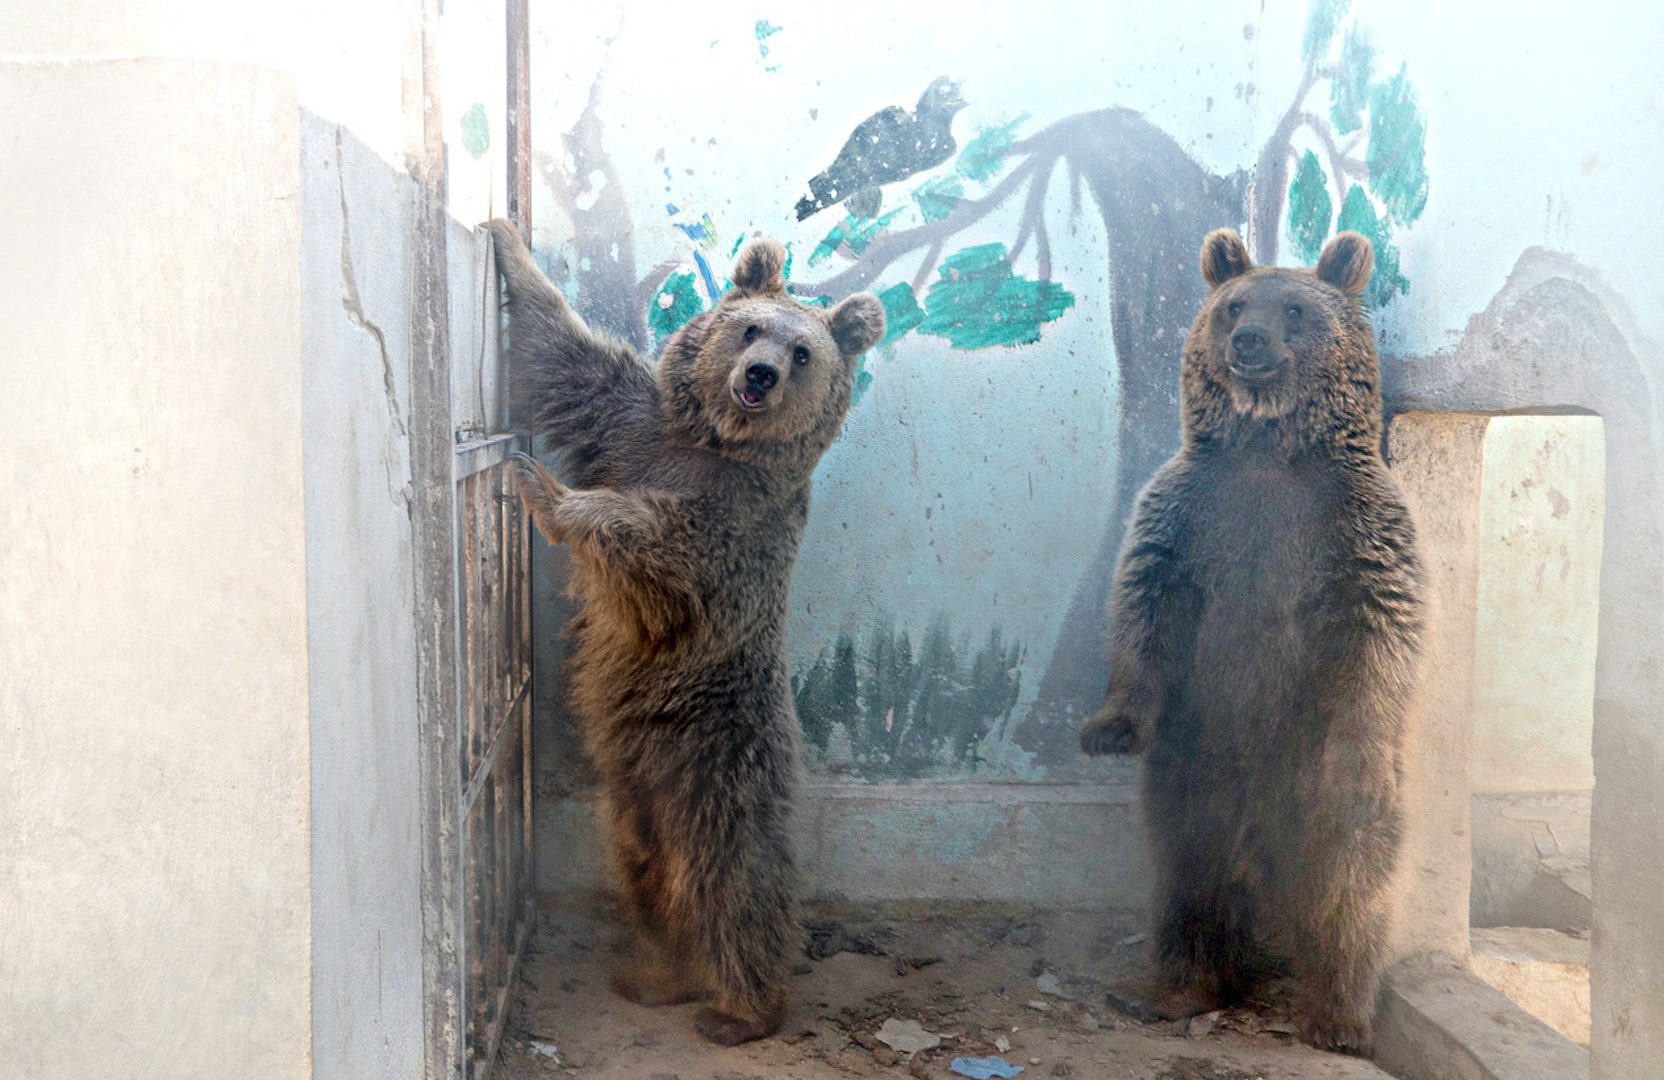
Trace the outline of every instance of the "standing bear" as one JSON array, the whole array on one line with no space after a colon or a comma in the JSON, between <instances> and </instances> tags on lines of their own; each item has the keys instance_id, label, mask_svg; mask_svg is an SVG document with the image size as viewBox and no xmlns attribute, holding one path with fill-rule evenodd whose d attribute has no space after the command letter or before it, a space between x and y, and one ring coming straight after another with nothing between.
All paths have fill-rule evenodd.
<instances>
[{"instance_id":1,"label":"standing bear","mask_svg":"<svg viewBox=\"0 0 1664 1080\"><path fill-rule=\"evenodd\" d=\"M1400 845L1400 750L1407 709L1415 688L1424 614L1413 524L1382 458L1382 407L1374 335L1358 300L1372 271L1372 246L1358 233L1340 233L1326 246L1314 270L1255 268L1236 232L1218 229L1203 241L1200 267L1211 289L1186 339L1181 375L1182 447L1143 490L1119 557L1110 603L1109 688L1104 706L1082 726L1081 743L1087 754L1144 753L1145 808L1157 867L1156 979L1130 1005L1172 1020L1238 1001L1282 956L1290 959L1301 1036L1316 1046L1368 1054L1374 1001L1392 914L1389 887Z\"/></svg>"},{"instance_id":2,"label":"standing bear","mask_svg":"<svg viewBox=\"0 0 1664 1080\"><path fill-rule=\"evenodd\" d=\"M738 255L730 291L665 342L655 373L626 345L589 330L537 268L513 224L490 223L504 280L517 420L561 453L570 488L527 456L518 459L517 490L534 524L551 543L567 543L572 557L570 591L576 602L568 698L582 742L600 774L609 815L611 849L634 934L634 957L615 975L614 986L625 997L648 1006L711 998L694 1020L700 1034L727 1046L771 1034L784 1017L789 956L802 945L790 816L798 780L800 739L785 651L788 586L807 517L811 472L840 429L850 403L854 363L884 332L884 308L871 294L855 295L827 311L801 305L785 293L783 247L771 240L751 240Z\"/></svg>"}]
</instances>

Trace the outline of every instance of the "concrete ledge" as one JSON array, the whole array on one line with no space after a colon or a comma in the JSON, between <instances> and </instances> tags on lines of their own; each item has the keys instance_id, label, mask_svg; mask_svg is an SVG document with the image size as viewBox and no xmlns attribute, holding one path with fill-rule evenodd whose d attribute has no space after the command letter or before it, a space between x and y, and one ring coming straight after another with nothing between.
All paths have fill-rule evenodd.
<instances>
[{"instance_id":1,"label":"concrete ledge","mask_svg":"<svg viewBox=\"0 0 1664 1080\"><path fill-rule=\"evenodd\" d=\"M1377 1064L1402 1080L1579 1080L1590 1075L1589 1053L1515 1005L1512 1001L1452 959L1428 956L1402 960L1384 978L1377 1021Z\"/></svg>"},{"instance_id":2,"label":"concrete ledge","mask_svg":"<svg viewBox=\"0 0 1664 1080\"><path fill-rule=\"evenodd\" d=\"M1538 927L1502 927L1472 930L1472 971L1528 1012L1585 1049L1590 1043L1590 938Z\"/></svg>"},{"instance_id":3,"label":"concrete ledge","mask_svg":"<svg viewBox=\"0 0 1664 1080\"><path fill-rule=\"evenodd\" d=\"M821 779L808 784L799 814L799 846L812 898L829 900L1017 902L1050 908L1097 907L1132 910L1146 908L1151 875L1135 781L1137 767L1129 765L1123 776L1107 783L1054 784L923 781L885 784ZM606 887L606 863L595 798L540 799L536 807L538 890L544 893L589 892Z\"/></svg>"}]
</instances>

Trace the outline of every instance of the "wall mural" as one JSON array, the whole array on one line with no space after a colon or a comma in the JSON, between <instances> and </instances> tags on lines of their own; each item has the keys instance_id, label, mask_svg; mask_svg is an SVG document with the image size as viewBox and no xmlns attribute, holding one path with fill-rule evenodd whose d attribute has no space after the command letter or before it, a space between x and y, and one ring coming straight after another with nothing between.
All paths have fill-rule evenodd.
<instances>
[{"instance_id":1,"label":"wall mural","mask_svg":"<svg viewBox=\"0 0 1664 1080\"><path fill-rule=\"evenodd\" d=\"M1094 532L1078 536L1023 603L1048 608L1046 641L1030 640L1035 622L976 602L951 559L889 568L840 546L851 522L820 510L823 484L875 494L894 462L917 456L917 431L867 432L860 452L824 462L797 591L821 598L794 605L795 684L803 729L820 767L875 779L980 773L1031 778L1086 767L1076 750L1075 723L1102 698L1105 591L1135 492L1178 444L1178 369L1182 340L1206 289L1195 266L1198 240L1217 225L1244 227L1257 261L1311 264L1332 232L1350 228L1371 237L1377 254L1369 302L1382 309L1413 288L1399 264L1397 243L1428 203L1427 122L1408 69L1382 56L1345 0L1315 0L1287 60L1303 74L1253 159L1229 174L1212 172L1143 114L1111 104L1040 123L1029 118L1037 103L1006 101L1009 120L966 124L970 80L949 72L926 82L916 100L848 116L848 137L818 172L781 183L776 207L747 207L746 221L728 221L678 195L680 180L664 149L657 153L662 192L623 191L601 123L604 68L578 121L534 162L561 220L562 243L537 254L588 320L648 348L716 302L731 255L754 230L788 238L790 287L806 303L827 305L867 288L882 297L889 331L858 372L853 428L876 384L947 350L954 378L970 378L985 365L1059 365L1112 383L1111 457L1083 463L1102 472ZM1108 334L1091 356L1058 343L1088 290L1107 291ZM682 244L651 265L638 263L636 217L656 203ZM838 559L858 566L850 580L889 576L857 600L814 588ZM919 595L919 575L949 599L937 610L894 610L871 595ZM775 73L783 27L756 21L756 60ZM1103 247L1083 253L1075 225L1089 214ZM940 477L959 500L989 499L963 477ZM1071 235L1053 235L1062 214Z\"/></svg>"}]
</instances>

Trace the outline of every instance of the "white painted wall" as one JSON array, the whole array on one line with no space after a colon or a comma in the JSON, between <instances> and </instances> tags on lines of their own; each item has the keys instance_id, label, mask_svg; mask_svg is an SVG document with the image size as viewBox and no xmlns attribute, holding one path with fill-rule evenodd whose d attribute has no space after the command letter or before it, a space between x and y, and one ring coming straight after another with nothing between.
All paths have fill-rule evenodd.
<instances>
[{"instance_id":1,"label":"white painted wall","mask_svg":"<svg viewBox=\"0 0 1664 1080\"><path fill-rule=\"evenodd\" d=\"M95 64L0 64L0 142L14 166L0 170L0 360L6 390L0 401L0 801L0 1060L7 1075L51 1080L100 1076L300 1079L311 1075L307 561L303 473L300 137L293 81L246 67L140 60Z\"/></svg>"}]
</instances>

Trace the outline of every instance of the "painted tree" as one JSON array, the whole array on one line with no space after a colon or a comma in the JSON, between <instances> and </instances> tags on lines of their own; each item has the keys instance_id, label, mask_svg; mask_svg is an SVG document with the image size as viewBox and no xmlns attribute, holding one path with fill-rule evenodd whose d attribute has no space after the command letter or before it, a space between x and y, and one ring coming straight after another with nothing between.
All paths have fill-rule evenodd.
<instances>
[{"instance_id":1,"label":"painted tree","mask_svg":"<svg viewBox=\"0 0 1664 1080\"><path fill-rule=\"evenodd\" d=\"M847 212L803 260L791 287L808 302L829 303L870 288L884 301L890 323L882 349L912 334L936 337L961 350L1033 348L1074 303L1072 292L1053 279L1052 245L1046 213L1055 180L1066 178L1070 215L1096 210L1104 227L1114 356L1104 367L1119 389L1118 460L1107 529L1079 580L1054 654L1018 741L1053 761L1074 759L1074 722L1103 692L1104 603L1115 554L1138 489L1178 445L1178 369L1184 336L1206 290L1195 265L1199 240L1212 227L1244 227L1257 262L1314 261L1325 240L1339 229L1359 230L1376 244L1376 271L1368 298L1380 308L1411 287L1400 271L1395 234L1421 216L1427 202L1426 123L1405 68L1384 74L1365 28L1350 18L1349 0L1313 0L1300 47L1301 79L1250 167L1217 176L1196 162L1175 140L1132 109L1110 108L1074 114L1019 138L1024 117L980 131L947 166L904 182L909 198L873 219ZM570 169L547 157L540 164L546 180L566 209L578 238L577 302L585 316L645 347L711 304L722 287L709 267L722 250L708 220L677 225L695 244L691 268L668 262L635 280L629 221L599 139L598 85L582 118L565 139ZM1005 208L1015 209L1012 241L959 245L963 232ZM597 169L606 181L596 199L579 199ZM1033 278L1018 271L1032 251ZM863 370L858 390L873 377Z\"/></svg>"}]
</instances>

